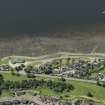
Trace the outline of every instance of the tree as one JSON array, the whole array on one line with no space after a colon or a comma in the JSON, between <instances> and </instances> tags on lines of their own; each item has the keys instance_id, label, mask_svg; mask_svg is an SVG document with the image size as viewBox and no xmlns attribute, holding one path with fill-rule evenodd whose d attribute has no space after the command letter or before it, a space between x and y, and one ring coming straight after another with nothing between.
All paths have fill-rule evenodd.
<instances>
[{"instance_id":1,"label":"tree","mask_svg":"<svg viewBox=\"0 0 105 105\"><path fill-rule=\"evenodd\" d=\"M15 75L14 69L12 67L11 70L11 75Z\"/></svg>"},{"instance_id":2,"label":"tree","mask_svg":"<svg viewBox=\"0 0 105 105\"><path fill-rule=\"evenodd\" d=\"M2 94L2 89L0 89L0 97Z\"/></svg>"},{"instance_id":3,"label":"tree","mask_svg":"<svg viewBox=\"0 0 105 105\"><path fill-rule=\"evenodd\" d=\"M27 73L27 77L30 78L35 78L36 76L32 73Z\"/></svg>"},{"instance_id":4,"label":"tree","mask_svg":"<svg viewBox=\"0 0 105 105\"><path fill-rule=\"evenodd\" d=\"M51 74L53 70L53 68L52 64L47 64L45 68L45 74Z\"/></svg>"},{"instance_id":5,"label":"tree","mask_svg":"<svg viewBox=\"0 0 105 105\"><path fill-rule=\"evenodd\" d=\"M69 66L70 62L70 58L67 58L67 60L66 65Z\"/></svg>"},{"instance_id":6,"label":"tree","mask_svg":"<svg viewBox=\"0 0 105 105\"><path fill-rule=\"evenodd\" d=\"M48 86L51 90L52 88L53 83L52 80L48 80L46 84L47 84L47 88Z\"/></svg>"},{"instance_id":7,"label":"tree","mask_svg":"<svg viewBox=\"0 0 105 105\"><path fill-rule=\"evenodd\" d=\"M24 71L27 73L31 73L33 71L33 67L32 66L28 66Z\"/></svg>"},{"instance_id":8,"label":"tree","mask_svg":"<svg viewBox=\"0 0 105 105\"><path fill-rule=\"evenodd\" d=\"M58 59L59 61L59 66L61 72L62 66L62 59Z\"/></svg>"},{"instance_id":9,"label":"tree","mask_svg":"<svg viewBox=\"0 0 105 105\"><path fill-rule=\"evenodd\" d=\"M88 92L87 95L89 97L93 97L93 94L90 92Z\"/></svg>"},{"instance_id":10,"label":"tree","mask_svg":"<svg viewBox=\"0 0 105 105\"><path fill-rule=\"evenodd\" d=\"M4 78L2 74L0 74L0 85L3 81L4 83Z\"/></svg>"},{"instance_id":11,"label":"tree","mask_svg":"<svg viewBox=\"0 0 105 105\"><path fill-rule=\"evenodd\" d=\"M45 74L51 74L52 72L52 70L50 69L46 69L45 72Z\"/></svg>"},{"instance_id":12,"label":"tree","mask_svg":"<svg viewBox=\"0 0 105 105\"><path fill-rule=\"evenodd\" d=\"M15 67L15 69L18 73L20 71L19 67Z\"/></svg>"},{"instance_id":13,"label":"tree","mask_svg":"<svg viewBox=\"0 0 105 105\"><path fill-rule=\"evenodd\" d=\"M101 86L103 85L99 82L101 81L97 81L97 85L100 86Z\"/></svg>"},{"instance_id":14,"label":"tree","mask_svg":"<svg viewBox=\"0 0 105 105\"><path fill-rule=\"evenodd\" d=\"M62 77L59 79L64 82L65 80L66 82L66 79Z\"/></svg>"},{"instance_id":15,"label":"tree","mask_svg":"<svg viewBox=\"0 0 105 105\"><path fill-rule=\"evenodd\" d=\"M105 88L105 84L104 82L102 86Z\"/></svg>"}]
</instances>

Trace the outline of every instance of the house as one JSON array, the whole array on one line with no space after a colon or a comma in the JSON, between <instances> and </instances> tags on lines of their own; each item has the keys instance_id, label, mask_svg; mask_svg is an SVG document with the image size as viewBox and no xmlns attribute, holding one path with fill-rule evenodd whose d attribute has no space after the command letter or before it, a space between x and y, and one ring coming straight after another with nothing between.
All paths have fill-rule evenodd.
<instances>
[{"instance_id":1,"label":"house","mask_svg":"<svg viewBox=\"0 0 105 105\"><path fill-rule=\"evenodd\" d=\"M59 74L60 73L60 69L56 69L56 67L53 71L53 74Z\"/></svg>"},{"instance_id":2,"label":"house","mask_svg":"<svg viewBox=\"0 0 105 105\"><path fill-rule=\"evenodd\" d=\"M28 104L29 102L29 100L23 99L21 99L20 102L22 104Z\"/></svg>"},{"instance_id":3,"label":"house","mask_svg":"<svg viewBox=\"0 0 105 105\"><path fill-rule=\"evenodd\" d=\"M57 102L58 100L58 98L54 96L52 96L51 98L50 96L50 101L53 102Z\"/></svg>"},{"instance_id":4,"label":"house","mask_svg":"<svg viewBox=\"0 0 105 105\"><path fill-rule=\"evenodd\" d=\"M99 73L97 76L97 79L101 81L105 81L105 75L103 73Z\"/></svg>"},{"instance_id":5,"label":"house","mask_svg":"<svg viewBox=\"0 0 105 105\"><path fill-rule=\"evenodd\" d=\"M20 103L20 101L18 100L13 100L12 104L13 102L13 105L21 104Z\"/></svg>"},{"instance_id":6,"label":"house","mask_svg":"<svg viewBox=\"0 0 105 105\"><path fill-rule=\"evenodd\" d=\"M62 76L71 77L75 74L76 70L69 70L71 71L67 71L60 74L60 76Z\"/></svg>"},{"instance_id":7,"label":"house","mask_svg":"<svg viewBox=\"0 0 105 105\"><path fill-rule=\"evenodd\" d=\"M14 104L10 101L7 101L3 102L3 105L12 105Z\"/></svg>"},{"instance_id":8,"label":"house","mask_svg":"<svg viewBox=\"0 0 105 105\"><path fill-rule=\"evenodd\" d=\"M8 71L9 69L9 65L5 64L4 64L0 66L0 70L3 71Z\"/></svg>"},{"instance_id":9,"label":"house","mask_svg":"<svg viewBox=\"0 0 105 105\"><path fill-rule=\"evenodd\" d=\"M51 101L50 105L56 105L56 103L52 102Z\"/></svg>"},{"instance_id":10,"label":"house","mask_svg":"<svg viewBox=\"0 0 105 105\"><path fill-rule=\"evenodd\" d=\"M40 105L34 102L30 104L33 105Z\"/></svg>"},{"instance_id":11,"label":"house","mask_svg":"<svg viewBox=\"0 0 105 105\"><path fill-rule=\"evenodd\" d=\"M72 105L72 103L67 101L63 102L63 105Z\"/></svg>"},{"instance_id":12,"label":"house","mask_svg":"<svg viewBox=\"0 0 105 105\"><path fill-rule=\"evenodd\" d=\"M3 102L0 102L0 105L3 105Z\"/></svg>"}]
</instances>

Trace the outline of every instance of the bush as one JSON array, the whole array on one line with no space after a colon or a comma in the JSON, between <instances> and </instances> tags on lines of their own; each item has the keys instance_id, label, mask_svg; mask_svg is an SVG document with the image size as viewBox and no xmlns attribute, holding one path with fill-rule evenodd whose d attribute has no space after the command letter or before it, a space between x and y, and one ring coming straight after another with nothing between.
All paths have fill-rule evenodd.
<instances>
[{"instance_id":1,"label":"bush","mask_svg":"<svg viewBox=\"0 0 105 105\"><path fill-rule=\"evenodd\" d=\"M20 76L20 74L18 73L16 73L16 76Z\"/></svg>"},{"instance_id":2,"label":"bush","mask_svg":"<svg viewBox=\"0 0 105 105\"><path fill-rule=\"evenodd\" d=\"M64 82L65 81L67 80L64 78L62 76L60 80Z\"/></svg>"},{"instance_id":3,"label":"bush","mask_svg":"<svg viewBox=\"0 0 105 105\"><path fill-rule=\"evenodd\" d=\"M45 74L51 74L53 72L51 71L53 70L49 69L45 71Z\"/></svg>"},{"instance_id":4,"label":"bush","mask_svg":"<svg viewBox=\"0 0 105 105\"><path fill-rule=\"evenodd\" d=\"M35 78L35 75L31 73L27 73L27 77L30 78Z\"/></svg>"},{"instance_id":5,"label":"bush","mask_svg":"<svg viewBox=\"0 0 105 105\"><path fill-rule=\"evenodd\" d=\"M12 76L16 75L14 71L11 71L11 75L14 75Z\"/></svg>"},{"instance_id":6,"label":"bush","mask_svg":"<svg viewBox=\"0 0 105 105\"><path fill-rule=\"evenodd\" d=\"M71 84L60 81L54 81L50 80L46 81L42 79L42 80L33 79L29 79L29 80L15 81L6 81L2 82L2 84L3 88L1 89L7 89L5 90L14 89L30 89L40 87L40 88L44 87L52 90L56 92L59 92L70 91L74 89L74 86ZM29 76L30 78L30 75Z\"/></svg>"},{"instance_id":7,"label":"bush","mask_svg":"<svg viewBox=\"0 0 105 105\"><path fill-rule=\"evenodd\" d=\"M97 85L100 86L102 86L102 84L98 81L97 80Z\"/></svg>"},{"instance_id":8,"label":"bush","mask_svg":"<svg viewBox=\"0 0 105 105\"><path fill-rule=\"evenodd\" d=\"M105 88L105 84L104 82L102 86Z\"/></svg>"},{"instance_id":9,"label":"bush","mask_svg":"<svg viewBox=\"0 0 105 105\"><path fill-rule=\"evenodd\" d=\"M87 95L89 97L93 97L93 94L90 92L88 92Z\"/></svg>"}]
</instances>

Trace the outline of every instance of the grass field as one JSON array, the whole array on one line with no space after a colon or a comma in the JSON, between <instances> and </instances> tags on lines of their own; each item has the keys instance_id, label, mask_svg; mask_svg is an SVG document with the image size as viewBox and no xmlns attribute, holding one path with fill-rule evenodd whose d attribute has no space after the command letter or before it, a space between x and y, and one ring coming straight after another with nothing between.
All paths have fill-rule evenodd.
<instances>
[{"instance_id":1,"label":"grass field","mask_svg":"<svg viewBox=\"0 0 105 105\"><path fill-rule=\"evenodd\" d=\"M70 98L70 99L75 97L82 96L87 96L87 93L90 92L92 93L93 97L92 97L93 99L101 102L105 102L105 88L98 86L96 84L84 82L71 80L68 80L65 82L70 83L76 88L74 90L69 92L57 93L47 88L38 88L34 90L39 91L42 93L40 94L51 96L62 96L66 98ZM22 75L18 77L19 76L12 76L11 74L7 73L0 73L4 76L4 80L8 80L19 81L28 79L26 75ZM7 96L11 95L8 91L4 91L2 95L3 96ZM53 79L57 81L59 80L57 79Z\"/></svg>"},{"instance_id":2,"label":"grass field","mask_svg":"<svg viewBox=\"0 0 105 105\"><path fill-rule=\"evenodd\" d=\"M14 75L14 76L10 74L12 73L0 73L1 74L3 75L4 79L5 80L18 81L24 80L28 79L26 75L22 75L18 76Z\"/></svg>"},{"instance_id":3,"label":"grass field","mask_svg":"<svg viewBox=\"0 0 105 105\"><path fill-rule=\"evenodd\" d=\"M68 94L68 95L79 96L86 96L87 94L87 92L91 92L93 94L93 98L100 101L105 101L105 88L97 86L96 84L89 83L85 82L73 81L69 81L73 86L74 84L75 89L69 93Z\"/></svg>"},{"instance_id":4,"label":"grass field","mask_svg":"<svg viewBox=\"0 0 105 105\"><path fill-rule=\"evenodd\" d=\"M74 90L69 92L57 93L49 89L45 88L41 88L35 89L41 92L42 94L52 96L62 96L66 98L70 98L70 99L81 96L87 96L87 93L90 92L91 92L93 96L92 99L93 99L100 102L105 102L105 88L97 86L96 84L84 82L74 81L75 80L71 81L67 81L67 82L72 84L75 88Z\"/></svg>"},{"instance_id":5,"label":"grass field","mask_svg":"<svg viewBox=\"0 0 105 105\"><path fill-rule=\"evenodd\" d=\"M11 92L9 91L4 90L3 92L2 90L2 94L1 97L8 97L12 96Z\"/></svg>"},{"instance_id":6,"label":"grass field","mask_svg":"<svg viewBox=\"0 0 105 105\"><path fill-rule=\"evenodd\" d=\"M9 60L7 59L3 59L5 60L0 60L0 65L4 64L8 64Z\"/></svg>"}]
</instances>

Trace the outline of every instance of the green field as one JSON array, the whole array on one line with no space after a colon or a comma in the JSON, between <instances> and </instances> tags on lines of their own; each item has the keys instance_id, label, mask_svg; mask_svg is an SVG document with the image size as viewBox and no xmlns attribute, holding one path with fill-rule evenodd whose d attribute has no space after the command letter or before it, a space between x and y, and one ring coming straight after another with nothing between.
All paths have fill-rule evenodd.
<instances>
[{"instance_id":1,"label":"green field","mask_svg":"<svg viewBox=\"0 0 105 105\"><path fill-rule=\"evenodd\" d=\"M93 98L92 96L93 99L98 101L105 102L105 88L98 86L96 84L84 82L71 80L68 80L65 82L70 83L75 87L75 89L69 92L57 93L47 88L38 88L34 90L36 90L40 92L40 93L44 95L55 96L62 96L66 98L70 98L70 99L75 97L82 96L87 96L87 93L90 92L93 94ZM9 73L0 73L4 76L4 80L8 80L19 81L28 79L26 75L22 75L18 77L19 76L13 76ZM5 91L4 91L2 95L3 96L9 96L10 94L9 92ZM59 80L57 79L53 79L57 81Z\"/></svg>"},{"instance_id":2,"label":"green field","mask_svg":"<svg viewBox=\"0 0 105 105\"><path fill-rule=\"evenodd\" d=\"M11 92L9 91L4 90L3 92L2 90L2 94L1 97L8 97L12 96Z\"/></svg>"},{"instance_id":3,"label":"green field","mask_svg":"<svg viewBox=\"0 0 105 105\"><path fill-rule=\"evenodd\" d=\"M2 59L4 60L0 60L0 65L4 64L8 64L9 60L10 59Z\"/></svg>"},{"instance_id":4,"label":"green field","mask_svg":"<svg viewBox=\"0 0 105 105\"><path fill-rule=\"evenodd\" d=\"M14 75L11 75L11 73L0 73L1 74L3 75L4 79L5 80L18 81L24 80L28 79L26 75L22 75L18 76Z\"/></svg>"},{"instance_id":5,"label":"green field","mask_svg":"<svg viewBox=\"0 0 105 105\"><path fill-rule=\"evenodd\" d=\"M67 81L67 82L72 84L75 88L74 90L69 92L57 93L49 89L43 88L38 88L37 90L41 92L42 94L52 96L62 96L66 98L70 98L70 99L81 96L87 96L87 93L90 92L93 94L93 98L92 96L93 99L98 101L101 102L105 102L105 88L97 86L96 84L84 82L74 81L75 80L71 81Z\"/></svg>"},{"instance_id":6,"label":"green field","mask_svg":"<svg viewBox=\"0 0 105 105\"><path fill-rule=\"evenodd\" d=\"M73 84L75 88L73 92L72 90L69 94L68 92L69 95L78 96L86 96L87 94L87 92L91 92L93 94L93 98L100 101L105 101L105 88L98 86L95 84L84 82L74 81L70 81L71 84Z\"/></svg>"}]
</instances>

